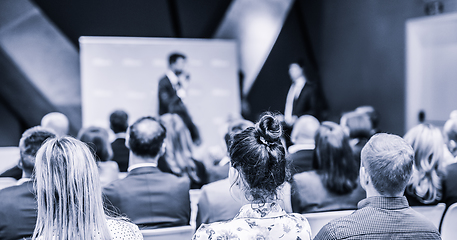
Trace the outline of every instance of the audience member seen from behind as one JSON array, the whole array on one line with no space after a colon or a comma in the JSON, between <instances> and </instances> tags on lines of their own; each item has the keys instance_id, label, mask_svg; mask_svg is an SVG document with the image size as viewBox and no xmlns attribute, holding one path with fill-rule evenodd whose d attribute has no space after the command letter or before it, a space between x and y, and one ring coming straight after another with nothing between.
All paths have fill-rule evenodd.
<instances>
[{"instance_id":1,"label":"audience member seen from behind","mask_svg":"<svg viewBox=\"0 0 457 240\"><path fill-rule=\"evenodd\" d=\"M434 225L426 218L409 207L407 199L403 195L406 186L411 176L414 160L414 152L410 145L399 136L381 133L372 137L362 150L362 160L360 170L360 182L367 194L367 198L359 202L358 209L350 215L337 219L331 221L322 228L314 239L317 240L350 239L441 239L438 231Z\"/></svg>"},{"instance_id":2,"label":"audience member seen from behind","mask_svg":"<svg viewBox=\"0 0 457 240\"><path fill-rule=\"evenodd\" d=\"M228 167L227 170L227 175L224 179L207 184L202 187L197 211L196 224L197 228L203 223L211 223L219 221L226 221L234 218L242 206L241 202L235 200L231 195L230 190L231 186L228 177ZM231 140L231 136L240 132L249 127L253 127L255 125L251 122L243 119L232 121L227 130L227 134L224 137L228 152ZM221 170L225 166L229 167L230 157L228 155L220 161L227 161L227 164L220 166Z\"/></svg>"},{"instance_id":3,"label":"audience member seen from behind","mask_svg":"<svg viewBox=\"0 0 457 240\"><path fill-rule=\"evenodd\" d=\"M371 135L375 134L380 132L379 127L379 122L380 118L379 114L375 109L373 106L365 105L364 106L360 106L355 109L355 112L366 114L369 117L373 131L372 131Z\"/></svg>"},{"instance_id":4,"label":"audience member seen from behind","mask_svg":"<svg viewBox=\"0 0 457 240\"><path fill-rule=\"evenodd\" d=\"M444 191L445 190L443 202L445 202L447 207L451 206L452 204L457 202L457 164L455 162L447 166L446 167L446 173L445 186ZM454 162L456 159L457 153L457 119L449 119L444 126L443 130L445 137L446 144L450 152L452 153Z\"/></svg>"},{"instance_id":5,"label":"audience member seen from behind","mask_svg":"<svg viewBox=\"0 0 457 240\"><path fill-rule=\"evenodd\" d=\"M115 134L116 138L111 144L113 152L113 158L112 160L118 163L119 168L121 172L127 172L129 157L129 151L125 144L126 133L128 126L128 114L124 111L118 110L111 113L110 118L110 127Z\"/></svg>"},{"instance_id":6,"label":"audience member seen from behind","mask_svg":"<svg viewBox=\"0 0 457 240\"><path fill-rule=\"evenodd\" d=\"M349 209L356 209L358 202L365 197L365 193L358 183L358 168L359 164L353 156L348 137L341 126L333 122L323 122L316 134L315 138L316 146L314 160L314 170L297 174L293 176L292 191L292 207L294 212L302 213Z\"/></svg>"},{"instance_id":7,"label":"audience member seen from behind","mask_svg":"<svg viewBox=\"0 0 457 240\"><path fill-rule=\"evenodd\" d=\"M92 153L85 144L71 137L64 137L48 140L37 153L35 173L36 178L35 187L37 192L38 212L37 222L32 239L143 239L142 235L137 226L120 219L112 218L106 215L103 206L102 195L98 172L98 168Z\"/></svg>"},{"instance_id":8,"label":"audience member seen from behind","mask_svg":"<svg viewBox=\"0 0 457 240\"><path fill-rule=\"evenodd\" d=\"M357 112L353 111L355 112L350 112L343 115L341 119L340 125L347 129L350 140L349 142L351 147L353 150L354 155L358 162L360 162L360 154L362 149L374 132L370 121L369 116L364 113Z\"/></svg>"},{"instance_id":9,"label":"audience member seen from behind","mask_svg":"<svg viewBox=\"0 0 457 240\"><path fill-rule=\"evenodd\" d=\"M51 130L38 126L29 129L24 132L19 143L20 155L19 166L22 170L22 177L15 185L0 191L0 239L5 240L27 238L32 236L34 230L37 217L37 203L35 197L35 192L33 188L33 171L35 164L35 155L45 140L56 137Z\"/></svg>"},{"instance_id":10,"label":"audience member seen from behind","mask_svg":"<svg viewBox=\"0 0 457 240\"><path fill-rule=\"evenodd\" d=\"M58 112L52 112L47 114L42 118L41 122L41 126L47 128L54 130L57 136L66 136L69 132L69 128L70 126L68 118L63 114Z\"/></svg>"},{"instance_id":11,"label":"audience member seen from behind","mask_svg":"<svg viewBox=\"0 0 457 240\"><path fill-rule=\"evenodd\" d=\"M78 139L87 144L95 155L96 162L99 170L100 182L102 187L103 187L115 180L119 179L119 168L116 162L112 161L113 152L110 144L108 139L109 137L108 132L104 129L100 127L89 127L87 128L81 129L78 135Z\"/></svg>"},{"instance_id":12,"label":"audience member seen from behind","mask_svg":"<svg viewBox=\"0 0 457 240\"><path fill-rule=\"evenodd\" d=\"M189 197L190 181L187 177L178 177L172 174L162 172L157 167L158 158L165 152L165 147L164 140L166 136L166 128L153 117L143 117L138 120L129 127L126 140L127 145L130 150L128 175L123 179L115 181L108 185L104 190L106 198L106 206L112 210L128 217L136 224L145 227L156 228L189 225L190 215L190 201Z\"/></svg>"},{"instance_id":13,"label":"audience member seen from behind","mask_svg":"<svg viewBox=\"0 0 457 240\"><path fill-rule=\"evenodd\" d=\"M56 135L59 136L64 136L68 134L70 125L69 126L69 121L67 117L63 114L58 112L53 112L46 114L41 120L41 126L45 128L53 130ZM22 177L22 171L20 167L18 166L14 166L1 174L0 177L10 177L14 178L18 180Z\"/></svg>"},{"instance_id":14,"label":"audience member seen from behind","mask_svg":"<svg viewBox=\"0 0 457 240\"><path fill-rule=\"evenodd\" d=\"M165 154L158 160L158 168L164 172L172 173L180 177L185 176L189 178L191 183L191 189L198 189L207 183L207 173L204 164L193 158L192 149L193 151L193 143L188 129L180 117L176 114L167 113L160 117L161 123L165 126L166 132L165 144L166 148Z\"/></svg>"},{"instance_id":15,"label":"audience member seen from behind","mask_svg":"<svg viewBox=\"0 0 457 240\"><path fill-rule=\"evenodd\" d=\"M444 160L444 142L440 130L432 125L428 124L421 124L411 129L405 134L404 139L411 145L415 152L415 160L413 168L412 176L406 188L405 194L410 205L427 205L440 203L443 198L443 194L444 168L443 164Z\"/></svg>"},{"instance_id":16,"label":"audience member seen from behind","mask_svg":"<svg viewBox=\"0 0 457 240\"><path fill-rule=\"evenodd\" d=\"M296 173L313 170L313 158L315 146L315 142L314 138L317 131L320 125L319 121L314 117L310 115L304 115L299 118L295 123L292 130L291 136L291 140L293 144L288 149L288 158L290 162L290 167L291 175L294 175Z\"/></svg>"},{"instance_id":17,"label":"audience member seen from behind","mask_svg":"<svg viewBox=\"0 0 457 240\"><path fill-rule=\"evenodd\" d=\"M265 114L254 127L250 127L240 133L233 136L233 141L230 147L231 166L229 176L233 196L244 203L238 214L233 220L201 225L192 239L208 239L229 238L244 239L311 239L311 231L307 220L299 214L287 214L280 206L277 201L278 192L288 178L288 171L286 167L285 150L280 139L282 132L281 124L273 115Z\"/></svg>"}]
</instances>

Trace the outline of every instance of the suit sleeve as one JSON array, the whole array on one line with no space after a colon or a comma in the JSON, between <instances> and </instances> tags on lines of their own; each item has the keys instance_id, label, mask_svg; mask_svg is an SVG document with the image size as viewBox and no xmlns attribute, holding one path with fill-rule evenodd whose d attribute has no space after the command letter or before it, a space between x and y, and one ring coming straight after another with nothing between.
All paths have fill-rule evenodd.
<instances>
[{"instance_id":1,"label":"suit sleeve","mask_svg":"<svg viewBox=\"0 0 457 240\"><path fill-rule=\"evenodd\" d=\"M163 108L167 108L162 110L163 112L159 113L162 114L168 112L169 112L169 108L171 104L176 102L179 101L179 98L174 91L174 90L171 84L167 78L162 78L159 82L159 87L158 92L160 107Z\"/></svg>"},{"instance_id":2,"label":"suit sleeve","mask_svg":"<svg viewBox=\"0 0 457 240\"><path fill-rule=\"evenodd\" d=\"M122 213L121 212L119 208L120 201L116 188L113 184L109 184L108 186L103 189L103 198L105 209L109 212L107 213L111 213L115 215L119 215Z\"/></svg>"}]
</instances>

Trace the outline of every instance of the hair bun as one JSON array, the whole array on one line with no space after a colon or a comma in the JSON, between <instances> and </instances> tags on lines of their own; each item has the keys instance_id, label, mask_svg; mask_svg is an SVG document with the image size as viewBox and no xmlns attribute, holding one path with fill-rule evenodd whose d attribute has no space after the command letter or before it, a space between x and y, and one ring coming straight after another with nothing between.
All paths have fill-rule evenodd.
<instances>
[{"instance_id":1,"label":"hair bun","mask_svg":"<svg viewBox=\"0 0 457 240\"><path fill-rule=\"evenodd\" d=\"M279 120L278 120L270 113L266 113L266 114L262 116L260 120L256 123L255 127L256 131L259 136L260 139L264 144L269 145L269 143L273 143L279 141L281 136L282 136L283 131L282 130L282 126Z\"/></svg>"}]
</instances>

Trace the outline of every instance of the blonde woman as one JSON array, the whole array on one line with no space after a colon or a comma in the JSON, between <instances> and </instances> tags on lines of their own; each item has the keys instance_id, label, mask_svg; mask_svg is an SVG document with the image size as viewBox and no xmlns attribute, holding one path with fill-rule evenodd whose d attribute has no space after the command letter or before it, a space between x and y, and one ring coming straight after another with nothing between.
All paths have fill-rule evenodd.
<instances>
[{"instance_id":1,"label":"blonde woman","mask_svg":"<svg viewBox=\"0 0 457 240\"><path fill-rule=\"evenodd\" d=\"M443 189L442 184L444 180L443 168L444 158L444 141L441 131L437 128L430 124L421 124L411 129L405 134L404 138L413 148L415 152L415 161L413 169L413 173L405 192L407 198L410 205L423 205L436 204L442 200L443 196Z\"/></svg>"},{"instance_id":2,"label":"blonde woman","mask_svg":"<svg viewBox=\"0 0 457 240\"><path fill-rule=\"evenodd\" d=\"M41 147L36 156L35 175L35 188L37 192L38 212L37 222L33 235L33 239L131 239L143 239L137 226L120 219L111 218L106 215L103 206L102 195L97 165L91 152L85 144L71 137L63 137L49 140Z\"/></svg>"},{"instance_id":3,"label":"blonde woman","mask_svg":"<svg viewBox=\"0 0 457 240\"><path fill-rule=\"evenodd\" d=\"M188 176L191 181L191 189L198 189L207 183L207 173L204 164L194 159L192 154L193 144L190 132L179 115L167 113L161 116L160 119L166 130L166 139L165 137L166 150L165 154L159 159L158 166L161 171L172 173L178 176Z\"/></svg>"}]
</instances>

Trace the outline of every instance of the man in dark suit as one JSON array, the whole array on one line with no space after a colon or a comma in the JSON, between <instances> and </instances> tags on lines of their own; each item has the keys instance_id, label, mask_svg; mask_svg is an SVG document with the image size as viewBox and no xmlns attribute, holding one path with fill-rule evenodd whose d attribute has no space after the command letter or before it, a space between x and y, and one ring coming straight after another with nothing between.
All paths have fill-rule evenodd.
<instances>
[{"instance_id":1,"label":"man in dark suit","mask_svg":"<svg viewBox=\"0 0 457 240\"><path fill-rule=\"evenodd\" d=\"M49 130L42 127L35 127L26 130L23 134L19 144L20 154L19 166L22 170L22 178L18 180L15 186L6 188L0 191L0 239L4 240L13 239L19 239L31 237L35 227L37 216L37 203L35 197L33 186L33 182L31 178L35 163L35 157L36 153L44 141L49 138L54 138L55 134Z\"/></svg>"},{"instance_id":2,"label":"man in dark suit","mask_svg":"<svg viewBox=\"0 0 457 240\"><path fill-rule=\"evenodd\" d=\"M316 132L320 126L319 121L314 117L310 115L304 115L299 118L294 124L291 136L291 140L293 144L288 149L288 155L287 157L290 162L291 175L302 172L307 171L313 170L313 158L315 146L315 142L314 137Z\"/></svg>"},{"instance_id":3,"label":"man in dark suit","mask_svg":"<svg viewBox=\"0 0 457 240\"><path fill-rule=\"evenodd\" d=\"M287 96L284 114L284 119L288 126L292 126L296 119L303 115L311 115L319 119L319 112L317 100L317 88L316 84L312 82L307 80L304 73L303 65L299 62L290 64L289 69L289 74L291 78L292 83Z\"/></svg>"},{"instance_id":4,"label":"man in dark suit","mask_svg":"<svg viewBox=\"0 0 457 240\"><path fill-rule=\"evenodd\" d=\"M164 141L166 134L165 128L155 119L151 117L143 117L136 121L128 130L126 138L127 145L130 151L128 175L124 179L118 180L113 182L104 189L104 193L106 197L106 206L113 211L124 214L134 223L140 226L155 228L188 225L190 217L190 200L189 196L190 184L190 180L184 176L180 178L172 174L161 172L157 167L157 160L164 153L165 149Z\"/></svg>"},{"instance_id":5,"label":"man in dark suit","mask_svg":"<svg viewBox=\"0 0 457 240\"><path fill-rule=\"evenodd\" d=\"M129 151L125 144L125 137L126 131L128 127L128 116L126 112L121 110L118 110L113 112L110 116L110 127L116 135L115 141L111 143L111 145L113 152L113 158L112 160L118 163L119 169L122 172L127 172L128 165L129 161Z\"/></svg>"},{"instance_id":6,"label":"man in dark suit","mask_svg":"<svg viewBox=\"0 0 457 240\"><path fill-rule=\"evenodd\" d=\"M198 145L201 141L198 129L192 120L185 105L182 100L186 97L186 90L189 82L190 76L187 72L184 71L186 60L186 56L179 53L174 53L169 56L169 68L164 77L159 80L158 92L159 102L159 115L162 115L166 113L175 113L179 115L185 123L191 134L192 140Z\"/></svg>"}]
</instances>

